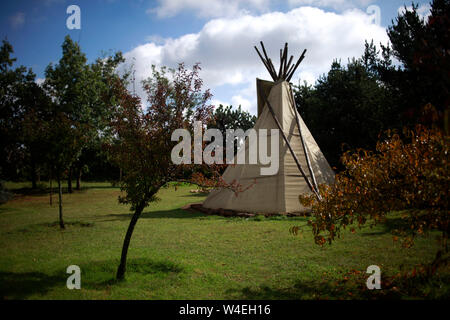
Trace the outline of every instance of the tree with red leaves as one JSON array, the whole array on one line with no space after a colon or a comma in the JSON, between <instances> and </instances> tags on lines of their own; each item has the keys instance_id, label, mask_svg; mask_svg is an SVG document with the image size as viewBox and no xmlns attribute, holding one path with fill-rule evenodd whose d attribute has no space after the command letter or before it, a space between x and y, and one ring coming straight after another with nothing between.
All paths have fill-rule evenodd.
<instances>
[{"instance_id":1,"label":"tree with red leaves","mask_svg":"<svg viewBox=\"0 0 450 320\"><path fill-rule=\"evenodd\" d=\"M152 202L157 200L156 194L160 188L172 181L189 181L205 186L226 187L238 189L238 185L234 182L229 185L219 178L218 165L209 166L209 178L205 178L200 167L207 165L173 164L171 157L171 151L177 142L171 141L172 133L177 129L185 129L192 133L195 121L202 121L204 130L211 120L213 107L208 103L212 95L208 90L202 91L203 83L199 76L200 66L196 63L190 71L181 63L177 70L153 67L153 75L142 83L147 95L148 107L142 108L140 99L128 92L123 81L115 81L115 95L118 101L112 126L116 141L109 145L109 150L113 160L123 171L123 176L121 182L121 190L126 193L119 198L119 202L131 205L130 209L133 213L123 244L121 259L117 272L117 279L123 279L125 274L127 254L130 241L134 228L143 210Z\"/></svg>"}]
</instances>

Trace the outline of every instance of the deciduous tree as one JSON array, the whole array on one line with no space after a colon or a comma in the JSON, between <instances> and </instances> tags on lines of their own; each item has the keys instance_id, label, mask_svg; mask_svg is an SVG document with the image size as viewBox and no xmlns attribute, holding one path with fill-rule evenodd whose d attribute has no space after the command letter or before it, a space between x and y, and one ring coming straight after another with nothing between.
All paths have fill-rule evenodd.
<instances>
[{"instance_id":1,"label":"deciduous tree","mask_svg":"<svg viewBox=\"0 0 450 320\"><path fill-rule=\"evenodd\" d=\"M448 155L450 151L450 136L436 125L429 127L419 124L412 130L405 128L403 135L393 132L387 132L387 136L379 141L374 152L361 149L356 152L347 152L341 157L346 170L336 175L336 182L331 185L321 185L320 190L322 201L318 201L313 195L301 195L300 200L303 205L312 207L312 219L309 221L317 244L332 243L341 233L342 228L350 227L353 232L356 226L360 227L368 222L377 223L384 222L390 211L402 211L403 224L395 232L395 240L400 236L405 246L412 246L415 236L438 230L441 234L442 251L438 252L437 259L449 250L447 243L450 231L449 191L450 187ZM435 114L434 119L439 119Z\"/></svg>"},{"instance_id":2,"label":"deciduous tree","mask_svg":"<svg viewBox=\"0 0 450 320\"><path fill-rule=\"evenodd\" d=\"M110 151L115 162L123 171L123 175L120 185L125 194L118 199L122 203L129 204L133 214L127 230L123 245L120 264L117 271L117 279L124 279L128 249L134 228L143 210L152 202L157 200L157 193L159 189L168 183L185 176L185 166L173 164L171 160L171 151L177 142L171 141L171 136L174 130L184 128L193 131L193 121L201 121L205 124L209 122L212 114L212 109L208 102L211 96L208 90L202 91L202 81L198 74L200 69L199 65L194 65L192 71L187 70L184 65L180 64L177 70L159 69L153 68L153 75L143 83L148 96L148 107L144 110L138 97L131 95L121 81L116 81L116 95L119 99L113 125L117 141L110 145ZM169 81L168 71L172 77Z\"/></svg>"}]
</instances>

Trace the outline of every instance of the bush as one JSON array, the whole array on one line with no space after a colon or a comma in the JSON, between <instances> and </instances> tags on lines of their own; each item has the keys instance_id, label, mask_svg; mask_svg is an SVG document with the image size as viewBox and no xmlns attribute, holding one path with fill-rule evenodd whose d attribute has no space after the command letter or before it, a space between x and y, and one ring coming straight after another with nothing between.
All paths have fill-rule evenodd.
<instances>
[{"instance_id":1,"label":"bush","mask_svg":"<svg viewBox=\"0 0 450 320\"><path fill-rule=\"evenodd\" d=\"M368 220L375 224L384 221L389 212L402 210L403 223L394 232L394 240L401 239L404 246L412 246L417 235L426 234L432 230L439 230L443 252L448 252L447 242L449 233L449 175L450 169L448 161L449 151L449 137L440 127L418 125L412 130L404 129L403 135L387 131L387 138L380 140L377 144L375 152L363 150L345 153L341 159L346 169L336 176L334 185L321 185L319 189L323 199L319 202L314 195L301 195L300 200L303 205L312 207L312 218L309 222L312 228L316 244L332 243L335 238L340 236L341 229L351 225L363 226ZM441 258L442 249L437 255ZM350 230L356 232L354 226Z\"/></svg>"}]
</instances>

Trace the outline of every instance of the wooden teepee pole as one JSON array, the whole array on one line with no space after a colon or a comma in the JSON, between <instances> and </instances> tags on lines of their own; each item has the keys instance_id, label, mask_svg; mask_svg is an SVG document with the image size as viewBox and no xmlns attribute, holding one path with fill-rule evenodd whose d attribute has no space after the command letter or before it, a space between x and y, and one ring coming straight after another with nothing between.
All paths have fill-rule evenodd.
<instances>
[{"instance_id":1,"label":"wooden teepee pole","mask_svg":"<svg viewBox=\"0 0 450 320\"><path fill-rule=\"evenodd\" d=\"M273 118L277 126L281 133L283 138L289 149L299 170L307 183L307 184L310 189L315 195L319 201L321 200L321 196L315 188L311 183L303 169L294 151L283 130L282 129L280 124L276 116L272 107L266 97L264 97L265 103L266 103Z\"/></svg>"},{"instance_id":2,"label":"wooden teepee pole","mask_svg":"<svg viewBox=\"0 0 450 320\"><path fill-rule=\"evenodd\" d=\"M274 74L269 66L268 61L265 60L262 56L257 47L256 46L254 47L258 54L261 60L265 66L271 76L274 81L278 80L277 79L276 74Z\"/></svg>"},{"instance_id":3,"label":"wooden teepee pole","mask_svg":"<svg viewBox=\"0 0 450 320\"><path fill-rule=\"evenodd\" d=\"M299 65L305 57L306 48L295 64L290 65L294 56L291 56L288 62L288 43L285 43L284 48L280 50L280 65L278 69L278 74L271 60L268 56L262 41L260 41L261 46L262 50L262 54L255 45L255 50L274 81L285 80L289 82L294 73Z\"/></svg>"},{"instance_id":4,"label":"wooden teepee pole","mask_svg":"<svg viewBox=\"0 0 450 320\"><path fill-rule=\"evenodd\" d=\"M304 58L305 56L306 50L305 48L302 54L295 65L294 66L286 75L285 80L289 82L290 80L297 68Z\"/></svg>"},{"instance_id":5,"label":"wooden teepee pole","mask_svg":"<svg viewBox=\"0 0 450 320\"><path fill-rule=\"evenodd\" d=\"M314 186L318 193L318 186L313 169L312 168L307 148L302 134L298 111L297 110L294 95L293 97L293 92L291 84L289 84L290 95L291 105L293 109L295 116L299 134L305 156L305 157L312 181Z\"/></svg>"}]
</instances>

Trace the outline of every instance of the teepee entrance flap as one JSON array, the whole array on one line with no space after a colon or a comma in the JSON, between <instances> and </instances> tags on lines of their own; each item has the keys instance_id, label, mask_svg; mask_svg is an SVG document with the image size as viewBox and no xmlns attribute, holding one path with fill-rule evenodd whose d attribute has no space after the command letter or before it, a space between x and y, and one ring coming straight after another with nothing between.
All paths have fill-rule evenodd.
<instances>
[{"instance_id":1,"label":"teepee entrance flap","mask_svg":"<svg viewBox=\"0 0 450 320\"><path fill-rule=\"evenodd\" d=\"M268 97L272 88L273 87L275 83L274 82L260 79L256 78L257 94L257 116L259 117L261 114L263 110L265 104L264 102Z\"/></svg>"}]
</instances>

